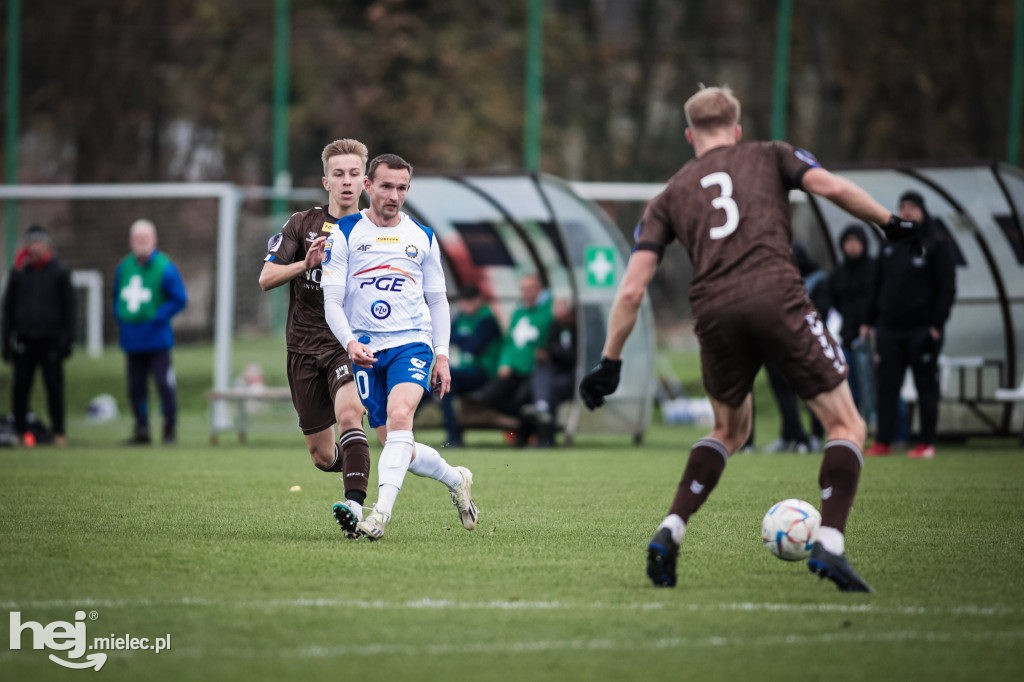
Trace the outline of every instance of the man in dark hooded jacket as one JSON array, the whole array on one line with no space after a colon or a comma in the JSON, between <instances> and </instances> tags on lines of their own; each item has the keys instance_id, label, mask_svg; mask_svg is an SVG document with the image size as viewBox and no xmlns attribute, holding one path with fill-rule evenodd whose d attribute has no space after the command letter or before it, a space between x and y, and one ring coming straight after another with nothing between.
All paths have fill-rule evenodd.
<instances>
[{"instance_id":1,"label":"man in dark hooded jacket","mask_svg":"<svg viewBox=\"0 0 1024 682\"><path fill-rule=\"evenodd\" d=\"M866 403L874 403L874 396L863 395L860 387L865 384L873 386L873 382L864 382L865 377L860 376L862 368L854 360L854 345L861 339L866 343L868 318L872 307L877 266L875 260L869 256L867 233L863 224L853 223L845 228L840 236L839 243L843 258L841 264L829 275L828 286L832 306L843 319L840 334L843 349L847 357L850 372L848 379L855 403L867 420L864 407Z\"/></svg>"},{"instance_id":2,"label":"man in dark hooded jacket","mask_svg":"<svg viewBox=\"0 0 1024 682\"><path fill-rule=\"evenodd\" d=\"M920 443L907 454L913 458L930 458L935 456L934 441L937 427L939 394L938 359L944 338L943 331L956 295L954 248L942 228L928 214L921 194L908 190L899 199L899 217L920 224L918 235L904 242L887 244L879 256L874 300L869 316L869 324L875 327L876 351L879 357L878 378L878 425L876 443L863 454L870 456L889 455L897 420L899 395L907 366L912 369L920 410Z\"/></svg>"},{"instance_id":3,"label":"man in dark hooded jacket","mask_svg":"<svg viewBox=\"0 0 1024 682\"><path fill-rule=\"evenodd\" d=\"M41 368L46 391L54 445L66 446L65 423L65 384L63 362L71 354L76 314L76 303L69 268L53 257L49 236L41 226L33 225L26 231L23 248L17 253L4 296L0 327L3 360L13 364L13 408L15 429L22 442L30 445L28 417L31 390L36 368Z\"/></svg>"}]
</instances>

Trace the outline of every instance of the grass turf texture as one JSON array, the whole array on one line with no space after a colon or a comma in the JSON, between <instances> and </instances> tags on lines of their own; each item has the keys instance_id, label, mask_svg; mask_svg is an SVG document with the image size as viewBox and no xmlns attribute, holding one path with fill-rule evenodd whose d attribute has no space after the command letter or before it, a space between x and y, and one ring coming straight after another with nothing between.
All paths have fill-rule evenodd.
<instances>
[{"instance_id":1,"label":"grass turf texture","mask_svg":"<svg viewBox=\"0 0 1024 682\"><path fill-rule=\"evenodd\" d=\"M256 435L246 448L229 438L210 448L202 402L186 396L179 446L124 449L110 444L127 433L125 420L91 430L77 417L71 420L72 448L0 451L0 604L34 622L73 621L75 610L96 611L97 621L87 620L88 636L172 637L171 651L112 651L100 675L110 679L469 679L478 680L545 679L1020 679L1024 671L1024 587L1019 573L1024 549L1024 460L1011 442L978 442L964 448L942 447L933 462L895 458L868 460L848 534L848 551L854 565L878 593L846 596L808 574L805 565L780 562L759 545L759 519L772 503L792 495L817 503L818 455L735 456L707 505L694 518L680 556L678 588L654 589L644 575L644 546L671 500L689 447L701 430L655 426L640 449L623 437L582 438L576 448L519 452L499 445L497 434L472 434L479 447L443 452L451 462L473 468L482 522L474 532L463 531L445 490L435 482L408 476L384 540L347 542L330 516L330 504L341 495L337 475L314 470L293 425ZM13 680L58 679L87 673L63 670L31 646L27 631L20 651L0 650L0 677ZM436 444L441 433L427 431L419 439ZM178 374L192 372L186 352Z\"/></svg>"}]
</instances>

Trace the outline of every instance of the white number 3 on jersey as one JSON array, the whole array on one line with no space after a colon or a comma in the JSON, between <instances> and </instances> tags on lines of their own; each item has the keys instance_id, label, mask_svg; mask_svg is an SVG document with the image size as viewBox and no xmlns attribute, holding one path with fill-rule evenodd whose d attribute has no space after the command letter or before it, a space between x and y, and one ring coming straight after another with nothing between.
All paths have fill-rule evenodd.
<instances>
[{"instance_id":1,"label":"white number 3 on jersey","mask_svg":"<svg viewBox=\"0 0 1024 682\"><path fill-rule=\"evenodd\" d=\"M723 172L715 172L701 178L701 187L706 188L712 185L718 185L721 189L720 196L712 200L711 204L713 208L726 211L726 222L722 225L710 228L710 238L714 240L725 238L734 232L738 226L739 217L738 206L732 198L733 184L730 174Z\"/></svg>"}]
</instances>

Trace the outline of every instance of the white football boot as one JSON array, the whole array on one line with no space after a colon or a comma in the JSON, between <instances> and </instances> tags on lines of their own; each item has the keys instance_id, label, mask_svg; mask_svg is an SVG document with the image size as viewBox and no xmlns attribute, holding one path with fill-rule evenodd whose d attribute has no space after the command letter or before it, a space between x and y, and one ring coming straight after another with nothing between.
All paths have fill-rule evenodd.
<instances>
[{"instance_id":1,"label":"white football boot","mask_svg":"<svg viewBox=\"0 0 1024 682\"><path fill-rule=\"evenodd\" d=\"M390 516L384 513L379 511L374 507L370 514L356 525L357 531L372 541L380 539L383 535L387 524L390 520Z\"/></svg>"},{"instance_id":2,"label":"white football boot","mask_svg":"<svg viewBox=\"0 0 1024 682\"><path fill-rule=\"evenodd\" d=\"M460 466L455 468L461 476L461 482L450 490L453 504L457 507L464 529L471 530L476 527L478 520L478 511L471 497L471 488L473 484L473 476L471 471L465 467Z\"/></svg>"}]
</instances>

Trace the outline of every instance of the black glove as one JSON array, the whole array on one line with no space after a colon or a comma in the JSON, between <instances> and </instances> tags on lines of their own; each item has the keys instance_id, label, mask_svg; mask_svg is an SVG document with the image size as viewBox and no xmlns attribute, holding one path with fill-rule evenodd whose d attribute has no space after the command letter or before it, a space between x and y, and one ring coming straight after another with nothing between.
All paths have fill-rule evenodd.
<instances>
[{"instance_id":1,"label":"black glove","mask_svg":"<svg viewBox=\"0 0 1024 682\"><path fill-rule=\"evenodd\" d=\"M900 241L915 236L919 235L919 224L906 220L901 219L897 214L892 214L889 222L881 227L886 237L889 241Z\"/></svg>"},{"instance_id":2,"label":"black glove","mask_svg":"<svg viewBox=\"0 0 1024 682\"><path fill-rule=\"evenodd\" d=\"M586 406L592 410L604 404L604 397L614 393L619 383L622 361L602 357L600 363L584 376L580 383L579 392Z\"/></svg>"}]
</instances>

